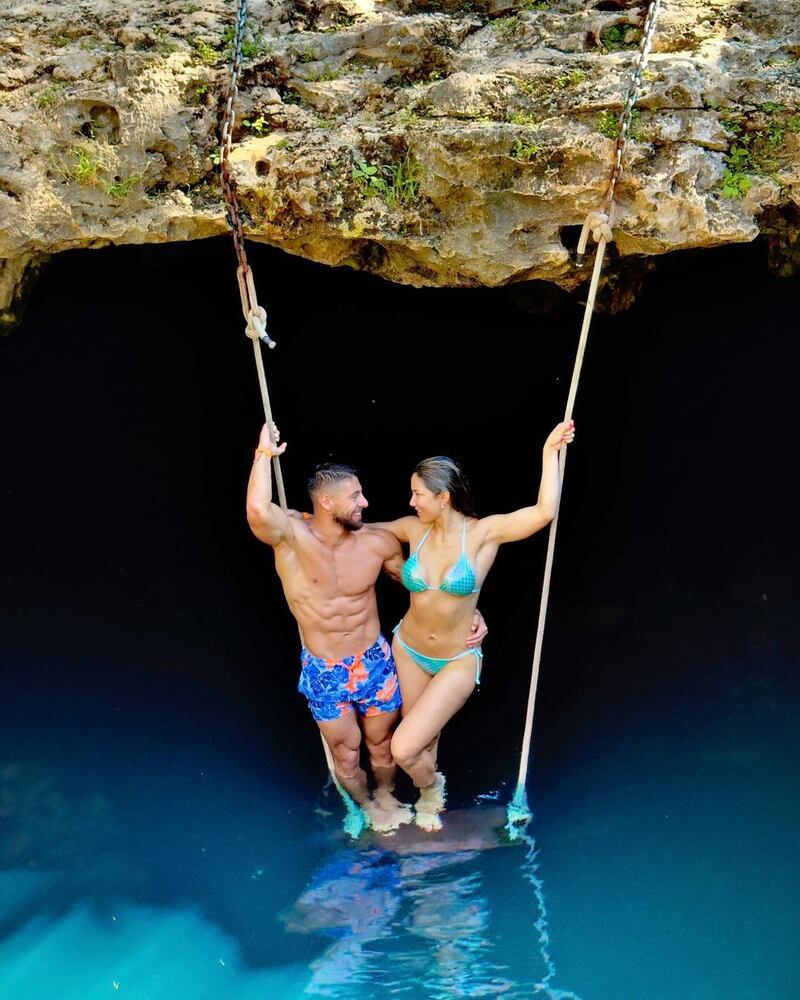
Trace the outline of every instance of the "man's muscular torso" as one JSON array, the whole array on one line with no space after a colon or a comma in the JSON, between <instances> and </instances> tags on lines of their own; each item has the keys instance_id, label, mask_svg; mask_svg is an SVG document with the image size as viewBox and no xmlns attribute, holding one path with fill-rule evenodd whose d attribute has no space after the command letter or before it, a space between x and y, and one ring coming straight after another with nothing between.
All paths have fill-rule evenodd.
<instances>
[{"instance_id":1,"label":"man's muscular torso","mask_svg":"<svg viewBox=\"0 0 800 1000\"><path fill-rule=\"evenodd\" d=\"M389 574L397 575L402 559L399 543L389 532L364 525L360 530L345 534L333 544L324 543L314 530L314 521L291 518L291 536L275 546L276 569L282 582L286 600L302 631L303 644L312 654L329 659L337 659L360 652L375 643L380 627L374 585L385 563Z\"/></svg>"}]
</instances>

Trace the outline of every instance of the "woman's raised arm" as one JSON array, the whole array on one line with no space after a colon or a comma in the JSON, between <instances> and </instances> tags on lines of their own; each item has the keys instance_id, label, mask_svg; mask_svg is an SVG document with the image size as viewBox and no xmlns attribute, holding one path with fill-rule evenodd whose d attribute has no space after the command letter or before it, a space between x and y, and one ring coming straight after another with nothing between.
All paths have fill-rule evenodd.
<instances>
[{"instance_id":1,"label":"woman's raised arm","mask_svg":"<svg viewBox=\"0 0 800 1000\"><path fill-rule=\"evenodd\" d=\"M486 534L486 538L498 544L525 539L536 533L552 521L558 511L559 487L558 454L561 448L574 440L575 432L574 420L558 423L547 439L543 449L541 482L536 505L523 508L507 514L492 515L482 519Z\"/></svg>"}]
</instances>

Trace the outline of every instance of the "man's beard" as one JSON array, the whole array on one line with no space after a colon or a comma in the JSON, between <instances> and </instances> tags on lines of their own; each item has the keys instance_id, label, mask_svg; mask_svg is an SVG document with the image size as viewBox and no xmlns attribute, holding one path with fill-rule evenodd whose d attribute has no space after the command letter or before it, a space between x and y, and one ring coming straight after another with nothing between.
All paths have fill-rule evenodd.
<instances>
[{"instance_id":1,"label":"man's beard","mask_svg":"<svg viewBox=\"0 0 800 1000\"><path fill-rule=\"evenodd\" d=\"M354 532L360 530L363 526L363 522L360 517L360 515L350 515L349 519L337 515L333 515L333 520L345 530L349 532ZM358 520L354 519L358 516Z\"/></svg>"}]
</instances>

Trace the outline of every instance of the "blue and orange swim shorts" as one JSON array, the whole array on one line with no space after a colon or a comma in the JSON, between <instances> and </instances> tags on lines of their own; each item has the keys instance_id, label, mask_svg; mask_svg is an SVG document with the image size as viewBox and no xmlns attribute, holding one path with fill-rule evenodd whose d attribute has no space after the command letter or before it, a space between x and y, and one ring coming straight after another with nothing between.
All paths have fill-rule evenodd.
<instances>
[{"instance_id":1,"label":"blue and orange swim shorts","mask_svg":"<svg viewBox=\"0 0 800 1000\"><path fill-rule=\"evenodd\" d=\"M360 715L370 717L400 709L401 697L395 664L390 647L383 635L379 635L375 643L362 652L335 661L315 656L304 647L301 652L301 671L298 689L307 699L315 722L337 721L353 709Z\"/></svg>"}]
</instances>

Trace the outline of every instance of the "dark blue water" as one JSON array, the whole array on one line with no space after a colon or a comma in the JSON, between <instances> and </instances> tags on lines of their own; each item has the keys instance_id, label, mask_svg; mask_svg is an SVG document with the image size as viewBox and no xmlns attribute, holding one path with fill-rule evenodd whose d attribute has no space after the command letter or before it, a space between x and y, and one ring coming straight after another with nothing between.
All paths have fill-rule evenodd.
<instances>
[{"instance_id":1,"label":"dark blue water","mask_svg":"<svg viewBox=\"0 0 800 1000\"><path fill-rule=\"evenodd\" d=\"M544 552L543 537L503 550L480 599L490 627L483 688L449 726L441 747L452 807L438 841L345 837L315 729L296 690L297 633L275 581L270 552L249 536L242 497L261 417L250 348L241 331L230 245L224 240L194 245L67 254L53 261L35 290L22 326L0 345L0 417L2 421L2 725L0 729L0 998L11 1000L335 998L576 997L588 1000L793 1000L800 995L800 821L795 416L799 282L770 277L759 245L664 260L633 311L595 320L576 413L580 438L570 454L535 729L529 793L535 816L524 841L509 846L496 827L516 775ZM567 302L548 317L525 312L511 291L418 291L315 266L254 246L253 261L280 348L268 357L273 406L289 447L284 464L290 502L300 506L308 466L329 456L358 464L375 520L404 512L409 469L424 454L446 451L464 459L484 513L526 503L536 490L540 444L563 408L580 318L579 305ZM402 614L404 595L382 581L379 592L385 629Z\"/></svg>"}]
</instances>

